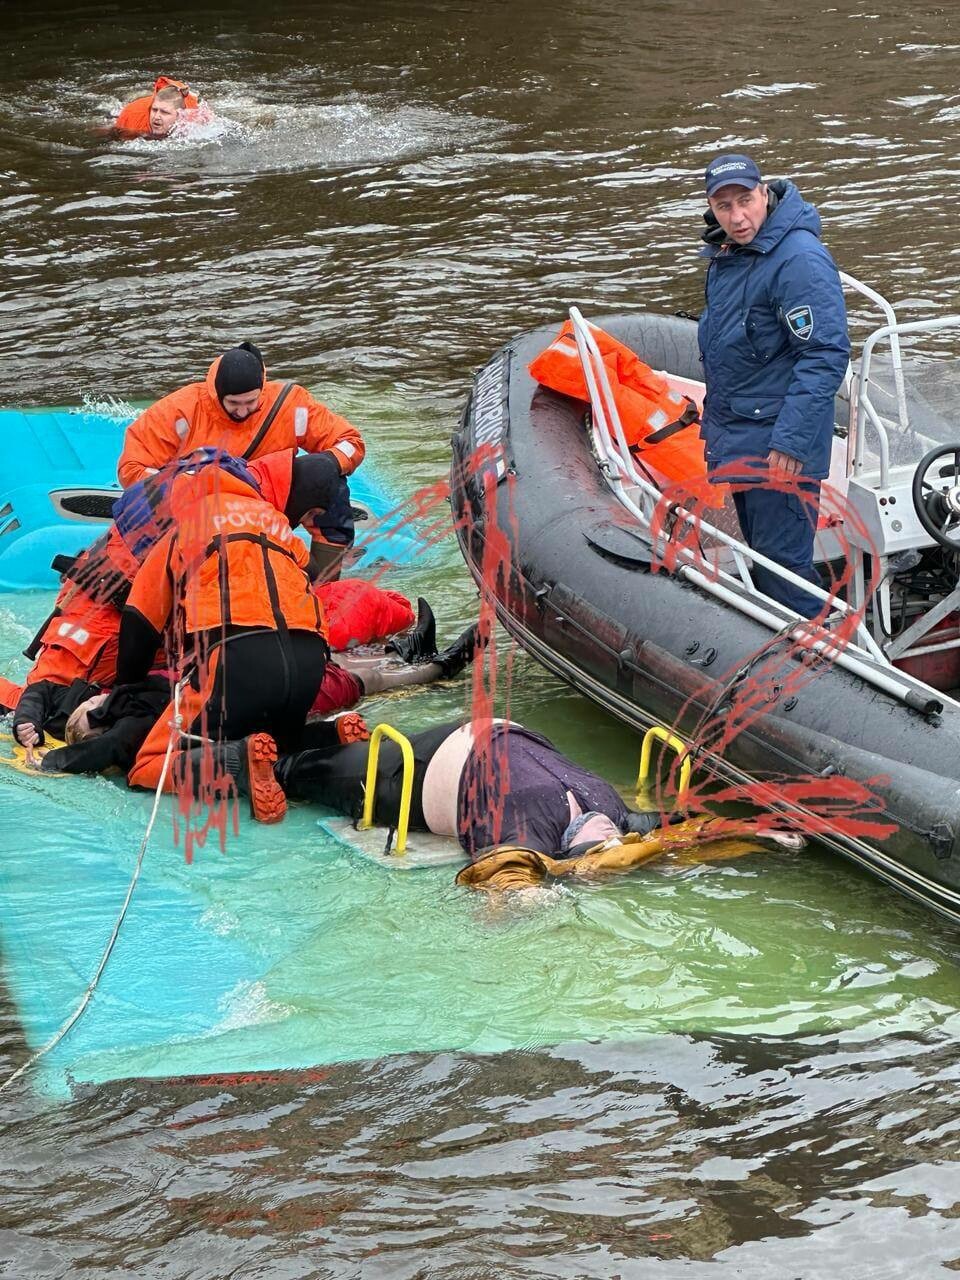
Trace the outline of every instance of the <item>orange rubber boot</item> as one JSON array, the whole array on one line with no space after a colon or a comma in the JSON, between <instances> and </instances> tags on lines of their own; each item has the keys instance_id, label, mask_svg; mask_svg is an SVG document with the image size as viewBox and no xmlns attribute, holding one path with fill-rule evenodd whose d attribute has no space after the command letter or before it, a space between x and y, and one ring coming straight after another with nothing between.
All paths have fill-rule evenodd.
<instances>
[{"instance_id":1,"label":"orange rubber boot","mask_svg":"<svg viewBox=\"0 0 960 1280\"><path fill-rule=\"evenodd\" d=\"M249 736L245 742L247 773L247 783L252 817L257 821L268 824L280 822L286 814L286 797L275 777L273 767L278 757L276 743L269 734L261 732Z\"/></svg>"}]
</instances>

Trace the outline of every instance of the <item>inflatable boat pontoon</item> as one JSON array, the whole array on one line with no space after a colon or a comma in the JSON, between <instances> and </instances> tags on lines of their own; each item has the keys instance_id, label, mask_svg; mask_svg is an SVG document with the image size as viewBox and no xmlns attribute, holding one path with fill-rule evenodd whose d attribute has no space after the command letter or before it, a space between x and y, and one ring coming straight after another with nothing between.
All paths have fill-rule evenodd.
<instances>
[{"instance_id":1,"label":"inflatable boat pontoon","mask_svg":"<svg viewBox=\"0 0 960 1280\"><path fill-rule=\"evenodd\" d=\"M556 336L556 326L540 328L507 343L479 372L453 443L452 503L460 544L467 564L507 631L541 664L637 730L667 725L692 752L696 774L726 784L726 792L781 814L915 898L960 921L960 680L960 393L956 364L916 364L906 373L901 346L960 325L960 316L901 324L886 300L848 276L843 283L880 305L886 322L870 335L840 399L831 479L846 514L818 532L818 554L843 588L824 593L823 630L758 591L750 575L759 558L740 540L734 513L687 505L627 446L594 335L575 307L570 313L591 399L589 405L537 386L526 367ZM703 394L695 323L676 317L635 314L600 317L595 323L690 395Z\"/></svg>"}]
</instances>

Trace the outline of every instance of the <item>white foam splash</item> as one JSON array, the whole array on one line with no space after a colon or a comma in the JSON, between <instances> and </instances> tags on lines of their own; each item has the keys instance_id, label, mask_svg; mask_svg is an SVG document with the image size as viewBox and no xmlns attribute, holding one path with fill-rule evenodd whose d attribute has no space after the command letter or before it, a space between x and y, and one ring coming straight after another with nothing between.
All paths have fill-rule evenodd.
<instances>
[{"instance_id":1,"label":"white foam splash","mask_svg":"<svg viewBox=\"0 0 960 1280\"><path fill-rule=\"evenodd\" d=\"M69 409L69 413L77 415L93 415L107 418L120 422L125 422L137 416L137 409L127 401L108 394L83 393L80 405Z\"/></svg>"},{"instance_id":2,"label":"white foam splash","mask_svg":"<svg viewBox=\"0 0 960 1280\"><path fill-rule=\"evenodd\" d=\"M259 172L277 170L350 167L357 164L384 163L420 156L432 156L505 130L504 124L463 112L453 113L429 106L406 103L397 108L385 102L353 99L323 104L274 104L255 101L238 85L207 86L214 114L206 119L183 119L165 139L139 138L113 143L111 153L115 157L132 153L171 160L193 156L208 170Z\"/></svg>"},{"instance_id":3,"label":"white foam splash","mask_svg":"<svg viewBox=\"0 0 960 1280\"><path fill-rule=\"evenodd\" d=\"M211 1029L211 1035L252 1026L283 1021L293 1012L289 1006L270 1000L266 993L265 984L261 981L250 982L242 980L219 1001L219 1008L224 1011L224 1017Z\"/></svg>"},{"instance_id":4,"label":"white foam splash","mask_svg":"<svg viewBox=\"0 0 960 1280\"><path fill-rule=\"evenodd\" d=\"M811 82L785 82L766 85L747 85L742 88L730 91L720 96L726 98L763 98L784 95L800 90L813 90L819 88L819 84Z\"/></svg>"}]
</instances>

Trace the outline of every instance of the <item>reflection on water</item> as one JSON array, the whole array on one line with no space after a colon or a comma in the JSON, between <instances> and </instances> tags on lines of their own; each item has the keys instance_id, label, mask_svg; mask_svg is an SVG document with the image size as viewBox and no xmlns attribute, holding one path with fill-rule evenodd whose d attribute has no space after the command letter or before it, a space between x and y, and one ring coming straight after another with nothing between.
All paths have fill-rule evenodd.
<instances>
[{"instance_id":1,"label":"reflection on water","mask_svg":"<svg viewBox=\"0 0 960 1280\"><path fill-rule=\"evenodd\" d=\"M458 1054L397 1057L290 1078L277 1073L256 1077L106 1086L55 1113L29 1115L30 1157L19 1165L17 1198L4 1223L25 1275L74 1274L83 1266L107 1275L120 1266L145 1275L612 1277L655 1275L711 1275L719 1267L741 1276L931 1276L955 1268L960 1246L953 1209L960 1187L952 1161L958 1092L955 1058L948 1044L893 1036L880 1041L777 1041L672 1036L629 1044L575 1045L484 1058ZM75 1224L51 1239L50 1204L60 1221Z\"/></svg>"},{"instance_id":2,"label":"reflection on water","mask_svg":"<svg viewBox=\"0 0 960 1280\"><path fill-rule=\"evenodd\" d=\"M443 476L449 436L471 371L509 335L580 304L586 310L700 308L702 267L696 256L702 165L720 148L750 148L818 205L837 262L922 318L956 310L960 31L951 5L781 3L737 10L698 0L658 0L634 10L608 0L468 6L453 0L306 3L165 4L153 14L53 2L6 6L0 82L1 396L3 404L141 401L200 376L223 345L254 337L277 376L296 376L360 424L400 493ZM306 889L291 907L263 869L274 923L296 917L303 946L263 950L259 975L214 1012L217 1035L250 1043L299 999L305 1061L321 1029L324 982L331 982L365 1033L316 1057L374 1053L395 1021L427 1051L249 1081L100 1084L57 1106L22 1088L0 1097L3 1254L19 1277L118 1272L173 1276L604 1276L685 1275L926 1277L960 1266L956 1215L956 937L945 925L816 852L809 857L579 890L526 917L485 921L439 878L431 902L371 880ZM632 737L520 657L514 666L511 710L627 786L635 763ZM208 135L159 144L102 142L91 131L161 71L189 78L222 117ZM81 858L103 793L30 831L37 810L2 783L5 840L29 884L32 852L54 877L65 838ZM428 568L398 574L398 589L429 596L450 635L476 607L452 545ZM0 671L13 677L47 600L19 597L0 608ZM393 948L338 919L335 907L394 896ZM9 999L0 1002L0 1071L23 1059L23 1023ZM416 706L424 721L459 712L465 691L451 685ZM923 377L921 391L941 417L956 409L941 380ZM273 850L308 880L294 840ZM117 803L110 820L135 825L140 808ZM4 957L6 975L28 971L30 957ZM221 901L201 927L230 927ZM99 1006L101 1031L125 1005ZM869 317L858 301L851 318L860 337Z\"/></svg>"}]
</instances>

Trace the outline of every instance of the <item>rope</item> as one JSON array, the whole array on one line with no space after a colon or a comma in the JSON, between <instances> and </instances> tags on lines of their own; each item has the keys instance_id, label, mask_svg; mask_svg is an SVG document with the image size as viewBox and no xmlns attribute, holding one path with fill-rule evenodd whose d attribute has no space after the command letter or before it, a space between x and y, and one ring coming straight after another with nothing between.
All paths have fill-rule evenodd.
<instances>
[{"instance_id":1,"label":"rope","mask_svg":"<svg viewBox=\"0 0 960 1280\"><path fill-rule=\"evenodd\" d=\"M175 741L182 732L179 705L180 683L174 689L174 716L171 722L171 730L159 780L156 789L151 814L139 850L133 873L128 886L124 901L94 975L77 1006L51 1038L0 1084L0 1094L16 1080L21 1077L60 1042L77 1022L89 1004L110 957L141 873L144 858L158 811Z\"/></svg>"}]
</instances>

